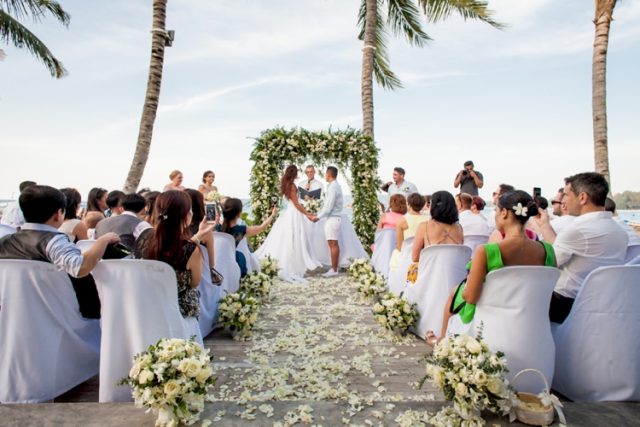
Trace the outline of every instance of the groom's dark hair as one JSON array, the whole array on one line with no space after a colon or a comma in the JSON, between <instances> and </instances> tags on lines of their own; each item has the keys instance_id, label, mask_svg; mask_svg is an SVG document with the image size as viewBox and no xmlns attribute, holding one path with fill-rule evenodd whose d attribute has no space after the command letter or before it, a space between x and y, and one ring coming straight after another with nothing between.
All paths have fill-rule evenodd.
<instances>
[{"instance_id":1,"label":"groom's dark hair","mask_svg":"<svg viewBox=\"0 0 640 427\"><path fill-rule=\"evenodd\" d=\"M337 168L333 166L329 166L328 168L327 166L327 173L331 173L330 174L333 178L337 178L338 174L338 170Z\"/></svg>"}]
</instances>

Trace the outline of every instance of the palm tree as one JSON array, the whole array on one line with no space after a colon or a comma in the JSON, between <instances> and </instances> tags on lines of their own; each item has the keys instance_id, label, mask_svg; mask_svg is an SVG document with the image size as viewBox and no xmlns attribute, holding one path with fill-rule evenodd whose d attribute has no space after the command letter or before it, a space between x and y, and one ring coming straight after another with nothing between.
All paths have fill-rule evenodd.
<instances>
[{"instance_id":1,"label":"palm tree","mask_svg":"<svg viewBox=\"0 0 640 427\"><path fill-rule=\"evenodd\" d=\"M455 11L465 19L476 19L487 23L496 28L503 28L502 24L492 20L492 13L487 7L486 1L478 0L417 0L417 4L412 0L361 0L358 21L360 32L358 38L363 41L363 60L361 85L363 118L363 133L374 138L373 91L373 74L380 86L386 89L394 90L402 87L401 81L390 69L386 45L388 28L397 36L403 35L412 46L423 47L431 38L422 30L420 7L429 22L437 22L447 18ZM385 4L387 8L385 21L382 11Z\"/></svg>"},{"instance_id":2,"label":"palm tree","mask_svg":"<svg viewBox=\"0 0 640 427\"><path fill-rule=\"evenodd\" d=\"M616 0L595 0L595 16L594 20L595 28L595 35L593 55L592 74L592 109L594 144L595 170L605 176L610 185L610 179L608 155L607 121L606 108L606 64L610 25L611 24L613 11L616 5Z\"/></svg>"},{"instance_id":3,"label":"palm tree","mask_svg":"<svg viewBox=\"0 0 640 427\"><path fill-rule=\"evenodd\" d=\"M50 14L67 27L71 18L62 8L58 2L51 0L0 0L0 41L7 44L12 44L18 48L26 48L34 56L44 64L54 78L60 78L65 76L67 72L60 61L54 56L44 43L23 25L18 20L29 18L36 22L40 22L46 15ZM0 59L5 58L5 52L0 48Z\"/></svg>"},{"instance_id":4,"label":"palm tree","mask_svg":"<svg viewBox=\"0 0 640 427\"><path fill-rule=\"evenodd\" d=\"M148 159L154 124L158 107L163 71L164 51L169 37L165 28L167 0L153 0L152 37L151 55L148 82L135 152L129 172L125 182L123 191L127 193L136 191L141 179Z\"/></svg>"}]
</instances>

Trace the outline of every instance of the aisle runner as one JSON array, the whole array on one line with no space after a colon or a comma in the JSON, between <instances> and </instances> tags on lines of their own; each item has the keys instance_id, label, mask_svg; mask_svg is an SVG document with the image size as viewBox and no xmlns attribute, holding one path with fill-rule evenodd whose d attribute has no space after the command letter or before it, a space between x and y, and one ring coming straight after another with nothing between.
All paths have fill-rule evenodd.
<instances>
[{"instance_id":1,"label":"aisle runner","mask_svg":"<svg viewBox=\"0 0 640 427\"><path fill-rule=\"evenodd\" d=\"M369 411L366 415L378 424L383 418L387 419L396 406L393 402L422 402L434 399L434 390L427 385L421 390L417 390L417 383L424 375L424 363L422 359L429 348L412 335L402 338L395 336L374 323L370 304L361 300L347 276L329 279L311 278L309 285L295 285L279 281L272 288L269 302L262 309L252 341L245 344L217 342L212 347L218 383L213 392L215 402L227 401L242 404L245 411L231 414L219 410L214 421L230 421L238 416L246 420L256 419L260 425L281 422L285 425L291 425L296 421L323 425L324 416L314 412L306 403L314 401L327 401L343 403L342 422L346 424L354 414ZM288 413L284 420L275 419L270 401L303 401L294 413ZM378 410L372 408L373 402L389 402L375 405ZM236 351L239 347L247 348L240 354Z\"/></svg>"}]
</instances>

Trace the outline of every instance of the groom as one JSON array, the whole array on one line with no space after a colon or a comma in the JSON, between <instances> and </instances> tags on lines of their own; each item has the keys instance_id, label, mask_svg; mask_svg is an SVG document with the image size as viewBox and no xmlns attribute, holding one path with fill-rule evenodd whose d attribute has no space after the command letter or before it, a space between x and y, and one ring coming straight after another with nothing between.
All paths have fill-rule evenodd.
<instances>
[{"instance_id":1,"label":"groom","mask_svg":"<svg viewBox=\"0 0 640 427\"><path fill-rule=\"evenodd\" d=\"M327 217L324 229L330 252L332 267L322 276L327 277L337 276L338 272L338 267L340 251L338 240L341 229L341 215L343 208L343 197L341 188L336 180L338 172L337 167L329 166L326 171L325 178L328 183L325 194L325 199L321 210L317 215L309 216L313 222L317 222L320 218Z\"/></svg>"}]
</instances>

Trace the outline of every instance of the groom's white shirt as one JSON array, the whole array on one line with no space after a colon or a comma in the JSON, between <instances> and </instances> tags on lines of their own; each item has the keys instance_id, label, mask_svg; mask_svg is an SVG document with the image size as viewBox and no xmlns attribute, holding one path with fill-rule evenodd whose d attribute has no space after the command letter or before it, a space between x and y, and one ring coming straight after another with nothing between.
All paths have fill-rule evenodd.
<instances>
[{"instance_id":1,"label":"groom's white shirt","mask_svg":"<svg viewBox=\"0 0 640 427\"><path fill-rule=\"evenodd\" d=\"M342 213L343 209L343 196L341 188L339 184L335 180L329 183L328 183L326 191L325 198L322 209L317 215L318 218L329 217L340 217Z\"/></svg>"}]
</instances>

